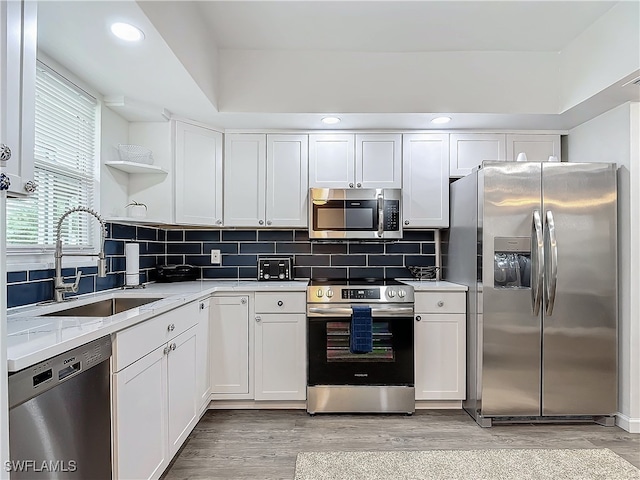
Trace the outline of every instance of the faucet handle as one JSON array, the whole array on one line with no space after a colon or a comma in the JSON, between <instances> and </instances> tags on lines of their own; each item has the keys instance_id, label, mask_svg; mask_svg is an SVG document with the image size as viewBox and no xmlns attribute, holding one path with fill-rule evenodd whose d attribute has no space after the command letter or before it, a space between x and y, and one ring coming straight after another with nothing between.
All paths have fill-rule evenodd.
<instances>
[{"instance_id":1,"label":"faucet handle","mask_svg":"<svg viewBox=\"0 0 640 480\"><path fill-rule=\"evenodd\" d=\"M73 284L69 286L71 287L70 288L73 293L77 293L79 288L79 284L82 272L81 270L78 270L76 274L75 280Z\"/></svg>"}]
</instances>

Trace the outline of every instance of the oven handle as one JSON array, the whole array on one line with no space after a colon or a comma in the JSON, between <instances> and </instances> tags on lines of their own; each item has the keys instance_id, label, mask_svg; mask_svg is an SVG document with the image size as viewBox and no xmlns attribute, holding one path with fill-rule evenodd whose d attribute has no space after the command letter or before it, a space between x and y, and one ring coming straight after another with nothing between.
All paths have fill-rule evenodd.
<instances>
[{"instance_id":1,"label":"oven handle","mask_svg":"<svg viewBox=\"0 0 640 480\"><path fill-rule=\"evenodd\" d=\"M371 306L372 317L409 317L413 318L414 310L413 306ZM339 317L350 318L353 312L351 307L321 307L307 307L307 317Z\"/></svg>"}]
</instances>

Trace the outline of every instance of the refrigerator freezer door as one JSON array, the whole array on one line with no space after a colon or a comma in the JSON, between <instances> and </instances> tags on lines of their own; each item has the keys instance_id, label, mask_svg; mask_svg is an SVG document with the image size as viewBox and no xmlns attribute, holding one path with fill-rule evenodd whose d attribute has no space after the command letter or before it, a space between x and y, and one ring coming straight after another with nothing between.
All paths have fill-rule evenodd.
<instances>
[{"instance_id":1,"label":"refrigerator freezer door","mask_svg":"<svg viewBox=\"0 0 640 480\"><path fill-rule=\"evenodd\" d=\"M587 164L543 163L543 211L545 242L545 315L543 321L542 415L605 415L615 413L617 406L617 382L616 373L617 351L616 291L617 279L616 252L616 221L617 209L615 166L607 164Z\"/></svg>"},{"instance_id":2,"label":"refrigerator freezer door","mask_svg":"<svg viewBox=\"0 0 640 480\"><path fill-rule=\"evenodd\" d=\"M534 216L535 212L541 213L541 164L533 162L484 162L480 179L483 183L482 212L482 297L483 313L480 340L482 356L480 413L484 416L540 416L541 313L534 314L535 305L532 301L531 285L540 286L539 279L534 275L538 270L540 255L536 234L532 236L532 227L539 218Z\"/></svg>"}]
</instances>

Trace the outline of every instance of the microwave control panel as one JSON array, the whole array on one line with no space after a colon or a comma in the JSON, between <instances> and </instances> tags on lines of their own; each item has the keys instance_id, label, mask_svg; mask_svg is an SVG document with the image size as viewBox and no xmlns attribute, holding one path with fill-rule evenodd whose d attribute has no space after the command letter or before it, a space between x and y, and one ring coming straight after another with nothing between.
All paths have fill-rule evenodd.
<instances>
[{"instance_id":1,"label":"microwave control panel","mask_svg":"<svg viewBox=\"0 0 640 480\"><path fill-rule=\"evenodd\" d=\"M384 231L398 231L400 228L400 202L397 200L384 200Z\"/></svg>"}]
</instances>

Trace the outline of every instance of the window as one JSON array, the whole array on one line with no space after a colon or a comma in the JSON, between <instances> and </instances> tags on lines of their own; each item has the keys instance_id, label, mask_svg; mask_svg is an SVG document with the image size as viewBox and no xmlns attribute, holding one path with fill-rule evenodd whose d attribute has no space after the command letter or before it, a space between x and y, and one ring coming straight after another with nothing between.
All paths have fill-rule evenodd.
<instances>
[{"instance_id":1,"label":"window","mask_svg":"<svg viewBox=\"0 0 640 480\"><path fill-rule=\"evenodd\" d=\"M94 207L94 192L97 188L96 175L96 128L98 109L97 100L38 61L36 73L34 177L37 184L37 191L26 199L7 199L7 245L15 250L36 247L41 250L54 247L56 238L56 224L64 212L76 206ZM95 237L92 220L87 214L70 215L65 221L61 232L63 244L80 249L92 249Z\"/></svg>"}]
</instances>

